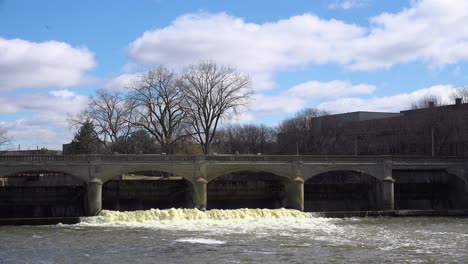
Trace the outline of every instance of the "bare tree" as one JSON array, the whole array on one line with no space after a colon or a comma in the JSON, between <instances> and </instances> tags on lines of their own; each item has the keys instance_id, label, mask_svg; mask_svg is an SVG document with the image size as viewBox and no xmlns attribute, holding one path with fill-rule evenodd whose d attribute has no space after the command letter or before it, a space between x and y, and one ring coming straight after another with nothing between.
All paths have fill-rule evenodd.
<instances>
[{"instance_id":1,"label":"bare tree","mask_svg":"<svg viewBox=\"0 0 468 264\"><path fill-rule=\"evenodd\" d=\"M225 153L235 154L236 152L247 154L265 153L272 154L276 154L276 132L273 128L262 125L247 124L245 125L232 125L222 128L217 134L215 141L217 148Z\"/></svg>"},{"instance_id":2,"label":"bare tree","mask_svg":"<svg viewBox=\"0 0 468 264\"><path fill-rule=\"evenodd\" d=\"M465 87L460 87L455 89L455 90L451 95L451 99L455 100L455 99L459 98L462 99L462 103L468 103L468 86L463 86Z\"/></svg>"},{"instance_id":3,"label":"bare tree","mask_svg":"<svg viewBox=\"0 0 468 264\"><path fill-rule=\"evenodd\" d=\"M134 106L130 104L120 92L115 92L104 89L97 90L95 97L91 97L86 109L76 116L71 118L70 121L72 125L82 125L87 121L91 121L94 125L98 139L103 143L110 152L115 152L126 153L128 149L129 139L132 129L133 112Z\"/></svg>"},{"instance_id":4,"label":"bare tree","mask_svg":"<svg viewBox=\"0 0 468 264\"><path fill-rule=\"evenodd\" d=\"M186 122L185 118L186 114L184 107L184 94L180 88L179 83L175 74L162 66L160 66L139 76L133 83L129 99L135 107L136 118L133 124L144 129L152 135L161 146L165 152L169 153L173 152L172 146L177 142L187 135Z\"/></svg>"},{"instance_id":5,"label":"bare tree","mask_svg":"<svg viewBox=\"0 0 468 264\"><path fill-rule=\"evenodd\" d=\"M12 138L8 136L8 130L5 128L0 127L0 148L2 148L7 146L12 142Z\"/></svg>"},{"instance_id":6,"label":"bare tree","mask_svg":"<svg viewBox=\"0 0 468 264\"><path fill-rule=\"evenodd\" d=\"M329 112L312 108L306 108L297 113L294 117L281 122L278 127L278 132L280 152L284 154L332 154L339 141L341 133L337 126L337 122L333 116L329 116Z\"/></svg>"},{"instance_id":7,"label":"bare tree","mask_svg":"<svg viewBox=\"0 0 468 264\"><path fill-rule=\"evenodd\" d=\"M424 97L411 103L410 109L417 109L428 108L430 107L430 103L434 103L434 107L436 107L444 105L440 97L433 95L428 95Z\"/></svg>"},{"instance_id":8,"label":"bare tree","mask_svg":"<svg viewBox=\"0 0 468 264\"><path fill-rule=\"evenodd\" d=\"M246 105L252 93L250 86L251 82L248 76L238 73L234 68L210 62L203 62L196 65L193 65L186 69L181 79L181 86L184 93L187 111L187 115L194 133L196 141L201 145L204 154L208 154L218 126L221 119L236 113L239 107Z\"/></svg>"}]
</instances>

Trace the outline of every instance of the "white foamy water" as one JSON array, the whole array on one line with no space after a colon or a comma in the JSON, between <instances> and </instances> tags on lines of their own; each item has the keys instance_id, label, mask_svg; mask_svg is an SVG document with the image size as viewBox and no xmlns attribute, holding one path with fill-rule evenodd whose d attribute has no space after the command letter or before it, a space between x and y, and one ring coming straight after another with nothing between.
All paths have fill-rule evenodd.
<instances>
[{"instance_id":1,"label":"white foamy water","mask_svg":"<svg viewBox=\"0 0 468 264\"><path fill-rule=\"evenodd\" d=\"M220 210L199 211L194 209L169 209L126 212L102 211L100 215L95 217L83 218L81 224L31 227L0 227L0 262L9 263L221 263L468 263L468 218L430 218L422 217L394 218L388 217L329 219L293 210L281 209L276 210L256 209Z\"/></svg>"},{"instance_id":2,"label":"white foamy water","mask_svg":"<svg viewBox=\"0 0 468 264\"><path fill-rule=\"evenodd\" d=\"M176 209L172 209L162 210L154 209L142 211L122 212L103 210L98 216L83 218L79 226L111 227L150 228L155 229L170 230L201 231L212 234L254 233L259 236L275 233L286 236L291 235L299 235L312 232L318 232L318 234L339 233L343 231L333 223L340 220L315 217L311 214L304 213L296 210L286 209L247 209L225 210L214 210L202 211L195 209Z\"/></svg>"},{"instance_id":3,"label":"white foamy water","mask_svg":"<svg viewBox=\"0 0 468 264\"><path fill-rule=\"evenodd\" d=\"M227 242L218 240L201 238L187 238L183 239L178 239L174 241L179 242L183 242L197 244L197 243L200 244L215 245L219 245L224 244Z\"/></svg>"}]
</instances>

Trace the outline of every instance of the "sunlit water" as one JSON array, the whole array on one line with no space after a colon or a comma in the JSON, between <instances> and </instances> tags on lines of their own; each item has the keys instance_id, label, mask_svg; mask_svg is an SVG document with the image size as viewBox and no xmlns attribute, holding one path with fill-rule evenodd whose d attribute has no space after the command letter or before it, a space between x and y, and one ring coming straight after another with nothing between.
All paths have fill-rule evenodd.
<instances>
[{"instance_id":1,"label":"sunlit water","mask_svg":"<svg viewBox=\"0 0 468 264\"><path fill-rule=\"evenodd\" d=\"M152 210L122 213L109 211L103 211L100 216L83 219L82 223L75 225L0 227L0 263L266 263L426 263L468 263L468 218L357 218L335 219L318 217L292 210L256 210L252 209L234 210L214 210L203 212L196 210L170 209L172 210Z\"/></svg>"}]
</instances>

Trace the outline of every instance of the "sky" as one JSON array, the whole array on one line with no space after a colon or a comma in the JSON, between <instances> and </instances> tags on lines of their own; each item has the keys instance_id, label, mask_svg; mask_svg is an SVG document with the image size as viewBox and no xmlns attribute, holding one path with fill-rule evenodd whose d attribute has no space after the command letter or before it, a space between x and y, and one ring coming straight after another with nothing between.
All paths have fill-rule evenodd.
<instances>
[{"instance_id":1,"label":"sky","mask_svg":"<svg viewBox=\"0 0 468 264\"><path fill-rule=\"evenodd\" d=\"M15 141L11 148L34 149L38 148L61 149L61 144L70 142L77 129L69 126L68 117L84 109L89 99L97 89L103 88L125 92L129 82L140 73L162 64L175 71L180 71L189 65L208 60L232 66L251 77L254 94L250 104L231 122L274 125L304 108L311 107L338 113L357 111L397 112L408 108L412 102L430 95L440 96L446 103L451 103L450 95L454 89L468 85L468 0L395 0L389 1L367 0L292 0L288 1L256 0L157 0L123 1L0 0L0 127L6 127Z\"/></svg>"}]
</instances>

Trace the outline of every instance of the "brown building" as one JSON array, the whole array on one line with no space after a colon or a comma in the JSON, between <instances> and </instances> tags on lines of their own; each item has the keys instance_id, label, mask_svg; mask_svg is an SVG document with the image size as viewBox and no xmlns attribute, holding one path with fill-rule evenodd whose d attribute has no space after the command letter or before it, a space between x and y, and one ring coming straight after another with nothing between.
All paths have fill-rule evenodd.
<instances>
[{"instance_id":1,"label":"brown building","mask_svg":"<svg viewBox=\"0 0 468 264\"><path fill-rule=\"evenodd\" d=\"M305 130L296 135L280 134L278 138L282 154L317 154L340 155L403 155L468 156L468 103L462 104L458 98L455 104L436 107L432 104L427 108L402 111L398 113L364 112L354 112L311 118Z\"/></svg>"}]
</instances>

